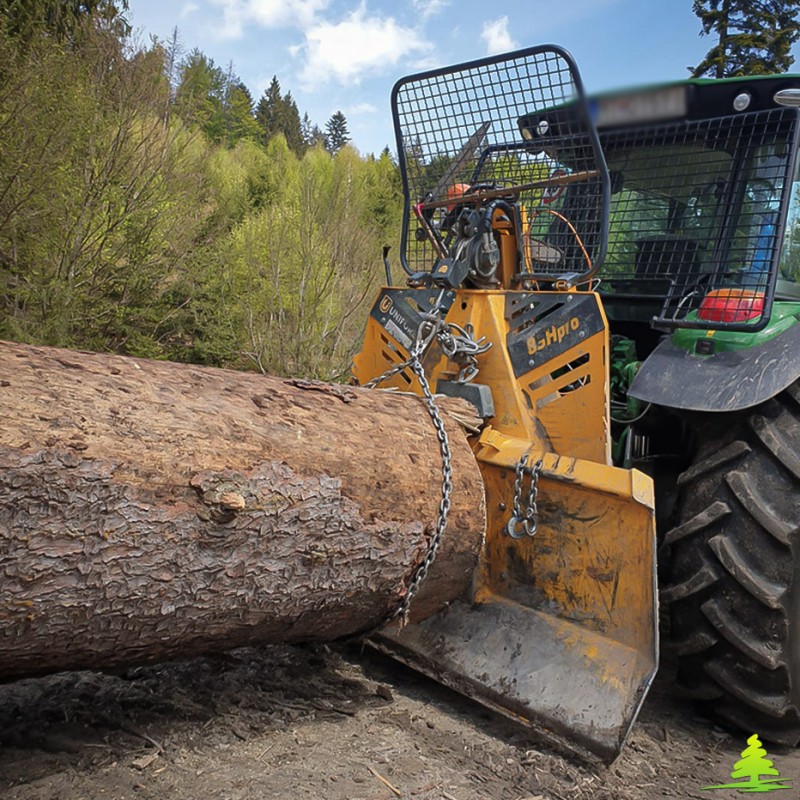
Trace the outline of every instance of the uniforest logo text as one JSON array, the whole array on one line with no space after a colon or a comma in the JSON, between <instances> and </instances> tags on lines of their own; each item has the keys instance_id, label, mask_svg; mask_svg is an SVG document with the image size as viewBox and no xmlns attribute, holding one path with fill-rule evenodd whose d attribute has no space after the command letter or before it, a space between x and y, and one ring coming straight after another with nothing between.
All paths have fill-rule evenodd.
<instances>
[{"instance_id":1,"label":"uniforest logo text","mask_svg":"<svg viewBox=\"0 0 800 800\"><path fill-rule=\"evenodd\" d=\"M731 776L734 782L702 787L704 790L735 789L742 793L765 792L791 788L791 780L781 778L778 770L770 759L756 734L747 739L747 747L741 753L742 758L735 763Z\"/></svg>"}]
</instances>

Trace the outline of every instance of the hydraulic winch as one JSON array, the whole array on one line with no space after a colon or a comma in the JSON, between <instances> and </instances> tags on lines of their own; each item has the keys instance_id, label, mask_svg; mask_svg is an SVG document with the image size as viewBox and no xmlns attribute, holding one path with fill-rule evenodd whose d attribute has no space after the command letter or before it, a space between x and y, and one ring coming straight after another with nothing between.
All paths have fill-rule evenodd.
<instances>
[{"instance_id":1,"label":"hydraulic winch","mask_svg":"<svg viewBox=\"0 0 800 800\"><path fill-rule=\"evenodd\" d=\"M404 78L393 88L393 106L406 201L401 250L406 285L382 288L370 314L362 350L354 361L354 382L422 394L438 434L441 429L435 394L461 397L472 403L483 423L469 438L484 479L487 503L487 533L471 593L424 621L374 634L372 643L442 681L551 735L565 737L609 759L618 754L657 668L653 491L651 479L637 471L611 466L609 371L611 353L606 316L591 283L606 250L609 191L608 173L586 105L579 76L569 55L555 47L540 47ZM453 482L445 443L438 436L443 458L443 502L426 559L416 572L399 615L404 615L437 550Z\"/></svg>"}]
</instances>

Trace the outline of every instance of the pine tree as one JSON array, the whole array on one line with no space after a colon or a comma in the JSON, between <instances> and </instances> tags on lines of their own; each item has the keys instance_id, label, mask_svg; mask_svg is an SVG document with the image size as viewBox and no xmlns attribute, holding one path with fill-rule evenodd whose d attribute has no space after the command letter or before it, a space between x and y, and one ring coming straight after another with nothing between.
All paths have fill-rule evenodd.
<instances>
[{"instance_id":1,"label":"pine tree","mask_svg":"<svg viewBox=\"0 0 800 800\"><path fill-rule=\"evenodd\" d=\"M800 8L800 0L765 0L755 3L750 0L693 0L693 10L702 23L702 35L716 35L717 41L697 67L689 68L693 77L707 76L716 78L777 73L788 71L794 60L790 52L792 44L800 38L800 23L797 18Z\"/></svg>"},{"instance_id":2,"label":"pine tree","mask_svg":"<svg viewBox=\"0 0 800 800\"><path fill-rule=\"evenodd\" d=\"M325 133L325 141L327 150L332 154L336 154L346 143L350 141L350 137L346 119L344 115L340 110L331 116L326 124Z\"/></svg>"},{"instance_id":3,"label":"pine tree","mask_svg":"<svg viewBox=\"0 0 800 800\"><path fill-rule=\"evenodd\" d=\"M283 134L291 150L299 156L303 154L305 147L302 125L298 108L290 92L282 96L280 83L274 75L272 81L259 102L256 111L256 119L261 131L261 138L264 145L276 134Z\"/></svg>"},{"instance_id":4,"label":"pine tree","mask_svg":"<svg viewBox=\"0 0 800 800\"><path fill-rule=\"evenodd\" d=\"M305 149L309 149L314 147L318 144L325 145L325 138L323 133L319 127L311 121L307 113L304 113L301 124L302 135Z\"/></svg>"},{"instance_id":5,"label":"pine tree","mask_svg":"<svg viewBox=\"0 0 800 800\"><path fill-rule=\"evenodd\" d=\"M194 49L181 65L179 85L176 92L175 106L178 113L185 122L199 125L212 141L219 142L223 140L226 128L225 115L226 75L221 69L215 66L214 62L197 49Z\"/></svg>"},{"instance_id":6,"label":"pine tree","mask_svg":"<svg viewBox=\"0 0 800 800\"><path fill-rule=\"evenodd\" d=\"M304 139L299 111L297 106L290 92L287 92L281 101L279 124L280 131L284 134L289 148L297 155L301 157L305 149Z\"/></svg>"},{"instance_id":7,"label":"pine tree","mask_svg":"<svg viewBox=\"0 0 800 800\"><path fill-rule=\"evenodd\" d=\"M399 229L401 224L399 212L402 208L403 198L402 181L400 173L387 146L377 160L371 155L368 160L369 167L367 184L369 188L367 203L372 217L385 236L391 236Z\"/></svg>"},{"instance_id":8,"label":"pine tree","mask_svg":"<svg viewBox=\"0 0 800 800\"><path fill-rule=\"evenodd\" d=\"M124 15L129 9L128 0L81 0L81 2L68 2L58 0L0 0L0 22L11 36L26 40L30 39L37 31L44 31L60 40L72 40L84 22L90 20L99 27L109 30L117 37L124 38L130 33L131 27Z\"/></svg>"},{"instance_id":9,"label":"pine tree","mask_svg":"<svg viewBox=\"0 0 800 800\"><path fill-rule=\"evenodd\" d=\"M281 101L282 101L280 83L275 75L256 106L256 120L260 128L262 141L265 145L279 130L279 120Z\"/></svg>"},{"instance_id":10,"label":"pine tree","mask_svg":"<svg viewBox=\"0 0 800 800\"><path fill-rule=\"evenodd\" d=\"M226 98L226 139L229 146L234 146L240 139L258 139L260 129L253 112L253 99L248 89L240 80L236 79L229 85Z\"/></svg>"}]
</instances>

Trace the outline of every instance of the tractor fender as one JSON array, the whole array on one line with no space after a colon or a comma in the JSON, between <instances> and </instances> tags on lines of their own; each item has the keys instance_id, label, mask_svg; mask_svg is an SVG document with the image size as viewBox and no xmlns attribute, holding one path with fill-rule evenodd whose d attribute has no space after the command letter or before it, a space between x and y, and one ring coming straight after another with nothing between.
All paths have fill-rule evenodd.
<instances>
[{"instance_id":1,"label":"tractor fender","mask_svg":"<svg viewBox=\"0 0 800 800\"><path fill-rule=\"evenodd\" d=\"M642 401L676 409L711 412L736 411L754 406L778 394L800 377L800 324L795 324L782 333L759 345L739 350L722 352L708 356L698 356L674 345L669 338L663 339L642 365L631 384L629 395Z\"/></svg>"}]
</instances>

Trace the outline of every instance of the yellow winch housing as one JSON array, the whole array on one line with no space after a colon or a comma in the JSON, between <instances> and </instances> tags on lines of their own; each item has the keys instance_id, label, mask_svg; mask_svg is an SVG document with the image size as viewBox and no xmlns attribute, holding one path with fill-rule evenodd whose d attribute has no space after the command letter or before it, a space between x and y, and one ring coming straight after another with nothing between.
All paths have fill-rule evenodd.
<instances>
[{"instance_id":1,"label":"yellow winch housing","mask_svg":"<svg viewBox=\"0 0 800 800\"><path fill-rule=\"evenodd\" d=\"M593 293L457 289L444 293L434 288L383 289L370 315L362 352L355 359L353 377L361 385L406 361L422 317L438 303L446 323L472 330L476 341L484 337L493 346L477 358L479 373L471 383L458 383L459 366L448 360L434 340L421 361L432 388L473 400L486 425L470 439L486 487L487 533L471 596L423 622L380 637L381 647L474 697L612 759L620 749L657 667L654 502L651 479L636 470L622 470L610 464L608 377L608 328L599 298ZM521 457L531 464L541 459L538 487L538 524L534 536L509 533ZM403 391L422 393L416 376L406 368L384 384Z\"/></svg>"}]
</instances>

